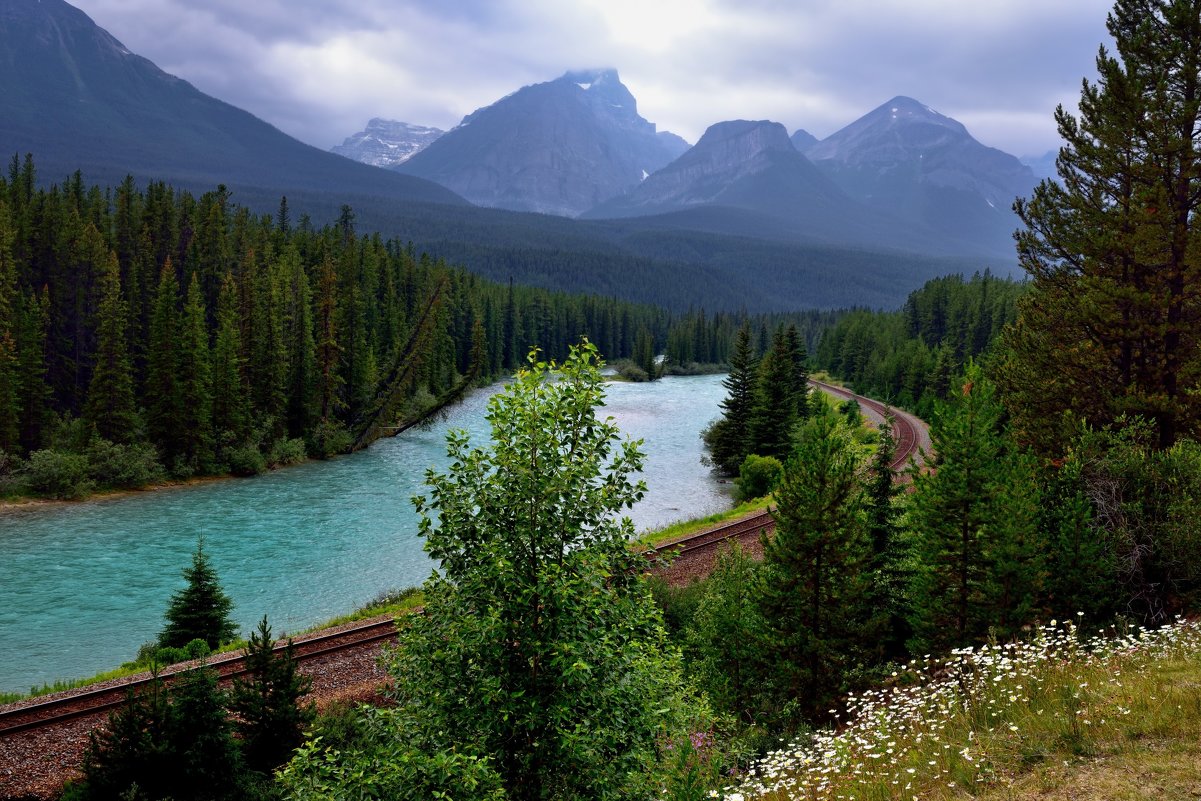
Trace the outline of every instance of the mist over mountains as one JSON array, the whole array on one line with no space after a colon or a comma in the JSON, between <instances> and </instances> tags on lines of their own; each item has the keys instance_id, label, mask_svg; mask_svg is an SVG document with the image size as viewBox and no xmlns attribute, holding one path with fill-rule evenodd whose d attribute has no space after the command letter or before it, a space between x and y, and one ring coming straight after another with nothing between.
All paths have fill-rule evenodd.
<instances>
[{"instance_id":1,"label":"mist over mountains","mask_svg":"<svg viewBox=\"0 0 1201 801\"><path fill-rule=\"evenodd\" d=\"M0 149L6 158L33 153L41 183L59 183L78 170L86 183L115 184L131 174L140 185L156 179L199 193L226 185L233 201L261 214L273 214L286 195L295 220L308 213L316 226L331 223L350 205L358 230L375 231L494 279L569 291L593 292L681 308L785 310L796 308L896 304L929 277L987 267L1006 273L1014 262L1008 234L1016 225L1004 194L1021 186L1027 175L1005 155L976 143L962 127L914 109L900 128L858 122L820 143L768 121L718 122L693 146L644 118L615 69L577 71L521 89L468 115L450 132L376 118L331 154L304 144L246 112L203 93L137 55L64 0L0 0ZM938 136L914 134L933 126Z\"/></svg>"}]
</instances>

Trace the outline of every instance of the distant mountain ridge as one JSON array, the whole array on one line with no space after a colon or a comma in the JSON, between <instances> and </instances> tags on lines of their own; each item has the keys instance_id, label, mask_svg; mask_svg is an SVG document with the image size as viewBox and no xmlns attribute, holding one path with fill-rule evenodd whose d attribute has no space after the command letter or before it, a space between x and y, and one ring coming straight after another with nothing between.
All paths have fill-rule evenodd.
<instances>
[{"instance_id":1,"label":"distant mountain ridge","mask_svg":"<svg viewBox=\"0 0 1201 801\"><path fill-rule=\"evenodd\" d=\"M806 155L852 197L925 226L943 236L966 243L977 243L991 250L1012 252L1012 232L1021 224L1011 210L1014 197L1028 195L1037 181L1031 171L1011 154L978 143L962 124L913 99L899 95L806 150Z\"/></svg>"},{"instance_id":2,"label":"distant mountain ridge","mask_svg":"<svg viewBox=\"0 0 1201 801\"><path fill-rule=\"evenodd\" d=\"M347 137L342 144L331 147L331 152L376 167L391 167L403 163L444 134L443 130L433 127L413 125L405 122L372 118L364 130Z\"/></svg>"},{"instance_id":3,"label":"distant mountain ridge","mask_svg":"<svg viewBox=\"0 0 1201 801\"><path fill-rule=\"evenodd\" d=\"M329 197L336 194L343 204L376 199L462 204L463 200L450 191L430 182L359 164L299 142L251 114L209 96L131 52L79 10L61 0L0 0L0 154L33 153L41 173L59 179L81 169L87 180L116 183L129 173L170 181L178 186L205 191L225 182L239 201L268 207L287 194L298 212L309 199L323 210L337 207Z\"/></svg>"},{"instance_id":4,"label":"distant mountain ridge","mask_svg":"<svg viewBox=\"0 0 1201 801\"><path fill-rule=\"evenodd\" d=\"M514 210L574 216L630 188L680 155L687 146L679 137L658 132L655 125L638 114L636 101L614 69L571 71L553 81L527 86L466 116L460 124L397 168L400 172L432 180L481 205Z\"/></svg>"}]
</instances>

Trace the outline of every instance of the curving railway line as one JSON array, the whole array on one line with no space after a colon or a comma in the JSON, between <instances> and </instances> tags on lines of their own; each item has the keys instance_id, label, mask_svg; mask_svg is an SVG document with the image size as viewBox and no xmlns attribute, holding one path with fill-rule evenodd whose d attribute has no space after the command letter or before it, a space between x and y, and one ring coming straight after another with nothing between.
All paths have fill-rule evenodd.
<instances>
[{"instance_id":1,"label":"curving railway line","mask_svg":"<svg viewBox=\"0 0 1201 801\"><path fill-rule=\"evenodd\" d=\"M74 724L83 732L103 722L102 716L124 703L130 691L136 692L150 684L154 678L145 674L100 686L17 703L0 709L0 754L7 754L23 736L36 737L56 727ZM721 543L737 541L754 553L760 545L760 532L774 530L775 522L768 510L705 531L655 546L647 556L670 556L672 561L666 576L672 584L682 584L708 572ZM384 641L396 639L395 619L387 617L309 635L293 644L294 654L302 671L323 659L369 649L372 655ZM928 432L924 423L916 417L833 385L811 382L821 390L837 397L856 399L865 413L879 422L887 414L893 414L897 451L892 467L899 472L913 459L920 459L921 449L929 449ZM214 658L207 663L226 681L247 673L244 656L237 654ZM166 682L194 665L184 664L168 668L159 676ZM7 797L4 772L0 765L0 797Z\"/></svg>"}]
</instances>

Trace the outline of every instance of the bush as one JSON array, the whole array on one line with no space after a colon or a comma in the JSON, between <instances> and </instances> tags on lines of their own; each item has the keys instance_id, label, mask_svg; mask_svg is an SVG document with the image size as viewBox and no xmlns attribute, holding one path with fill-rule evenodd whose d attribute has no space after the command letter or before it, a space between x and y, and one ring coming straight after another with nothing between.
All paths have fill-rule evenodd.
<instances>
[{"instance_id":1,"label":"bush","mask_svg":"<svg viewBox=\"0 0 1201 801\"><path fill-rule=\"evenodd\" d=\"M29 485L35 492L57 498L72 499L85 495L93 489L93 484L88 477L88 459L82 454L43 449L33 452L30 456L29 473Z\"/></svg>"},{"instance_id":2,"label":"bush","mask_svg":"<svg viewBox=\"0 0 1201 801\"><path fill-rule=\"evenodd\" d=\"M135 444L131 445L115 444L105 439L96 437L90 443L85 453L89 465L88 470L89 477L100 487L138 488L165 479L165 471L158 461L155 449L147 444Z\"/></svg>"},{"instance_id":3,"label":"bush","mask_svg":"<svg viewBox=\"0 0 1201 801\"><path fill-rule=\"evenodd\" d=\"M617 374L626 380L633 382L646 382L652 379L645 369L631 362L624 362L616 366Z\"/></svg>"},{"instance_id":4,"label":"bush","mask_svg":"<svg viewBox=\"0 0 1201 801\"><path fill-rule=\"evenodd\" d=\"M322 421L314 427L311 437L311 445L310 452L317 458L326 459L336 455L348 452L353 444L353 440L349 431L339 424L328 421Z\"/></svg>"},{"instance_id":5,"label":"bush","mask_svg":"<svg viewBox=\"0 0 1201 801\"><path fill-rule=\"evenodd\" d=\"M255 445L247 444L242 446L230 448L226 451L225 456L230 473L239 476L248 476L257 475L267 471L267 460Z\"/></svg>"},{"instance_id":6,"label":"bush","mask_svg":"<svg viewBox=\"0 0 1201 801\"><path fill-rule=\"evenodd\" d=\"M23 494L27 491L28 483L28 463L16 456L0 449L0 497L9 497Z\"/></svg>"},{"instance_id":7,"label":"bush","mask_svg":"<svg viewBox=\"0 0 1201 801\"><path fill-rule=\"evenodd\" d=\"M272 468L297 464L304 461L307 457L307 451L304 440L300 438L281 438L274 443L267 459L268 465Z\"/></svg>"},{"instance_id":8,"label":"bush","mask_svg":"<svg viewBox=\"0 0 1201 801\"><path fill-rule=\"evenodd\" d=\"M738 491L738 500L747 500L766 496L775 489L783 473L783 467L780 461L774 457L751 454L745 458L740 467L739 476L735 481Z\"/></svg>"}]
</instances>

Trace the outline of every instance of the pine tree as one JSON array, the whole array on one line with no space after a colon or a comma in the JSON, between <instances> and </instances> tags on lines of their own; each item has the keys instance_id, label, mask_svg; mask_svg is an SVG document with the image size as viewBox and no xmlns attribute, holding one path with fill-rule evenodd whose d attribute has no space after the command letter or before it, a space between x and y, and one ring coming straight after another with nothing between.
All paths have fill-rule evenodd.
<instances>
[{"instance_id":1,"label":"pine tree","mask_svg":"<svg viewBox=\"0 0 1201 801\"><path fill-rule=\"evenodd\" d=\"M211 366L204 300L198 275L193 274L180 320L176 368L179 391L178 418L174 421L178 429L182 455L194 469L204 472L211 467L213 457L211 419L212 395Z\"/></svg>"},{"instance_id":2,"label":"pine tree","mask_svg":"<svg viewBox=\"0 0 1201 801\"><path fill-rule=\"evenodd\" d=\"M203 540L199 540L190 567L184 569L183 576L188 584L173 595L165 615L167 624L159 638L159 646L181 648L196 638L203 640L211 650L237 637L237 626L228 618L234 604L220 587L216 574L203 550Z\"/></svg>"},{"instance_id":3,"label":"pine tree","mask_svg":"<svg viewBox=\"0 0 1201 801\"><path fill-rule=\"evenodd\" d=\"M939 651L981 640L993 626L1004 636L1029 620L1019 620L1041 593L1042 568L1037 538L1037 498L1029 461L1008 444L1001 429L1002 410L993 387L976 364L969 364L958 398L941 408L930 431L936 461L932 473L913 472L914 486L908 517L917 566L911 581L912 623L918 648Z\"/></svg>"},{"instance_id":4,"label":"pine tree","mask_svg":"<svg viewBox=\"0 0 1201 801\"><path fill-rule=\"evenodd\" d=\"M178 433L178 421L180 417L180 402L177 369L178 335L178 314L177 309L179 290L174 267L169 257L163 264L149 319L146 382L145 390L147 426L150 441L158 447L169 466L182 449Z\"/></svg>"},{"instance_id":5,"label":"pine tree","mask_svg":"<svg viewBox=\"0 0 1201 801\"><path fill-rule=\"evenodd\" d=\"M1098 82L1084 81L1078 118L1059 106L1054 117L1064 144L1057 161L1060 180L1043 180L1029 200L1018 200L1014 208L1029 228L1018 235L1018 258L1031 279L1031 288L1022 302L1019 321L1009 340L1015 354L1000 377L1021 434L1054 455L1061 455L1073 430L1062 425L1064 409L1100 428L1125 415L1140 415L1155 422L1160 448L1167 448L1181 436L1197 434L1201 425L1201 395L1192 391L1201 362L1201 309L1196 300L1201 274L1196 217L1201 204L1201 150L1196 133L1201 124L1201 0L1118 0L1106 21L1117 55L1102 48L1097 58Z\"/></svg>"},{"instance_id":6,"label":"pine tree","mask_svg":"<svg viewBox=\"0 0 1201 801\"><path fill-rule=\"evenodd\" d=\"M288 429L291 436L301 436L309 430L314 418L314 397L316 368L312 318L312 300L308 279L298 254L293 249L284 256L285 306L285 342L288 348Z\"/></svg>"},{"instance_id":7,"label":"pine tree","mask_svg":"<svg viewBox=\"0 0 1201 801\"><path fill-rule=\"evenodd\" d=\"M903 662L911 632L908 622L909 611L906 595L906 579L907 549L901 538L898 521L901 509L895 501L902 491L892 467L896 451L892 415L888 415L879 427L877 448L868 466L865 488L867 534L871 549L872 605L883 628L883 636L880 643L880 657Z\"/></svg>"},{"instance_id":8,"label":"pine tree","mask_svg":"<svg viewBox=\"0 0 1201 801\"><path fill-rule=\"evenodd\" d=\"M291 639L281 651L275 651L270 628L264 615L245 650L246 667L249 672L249 679L234 679L230 708L239 717L236 727L241 737L245 762L250 769L268 773L286 761L291 753L303 740L305 729L316 718L313 704L301 705L300 700L311 688L312 678L297 673Z\"/></svg>"},{"instance_id":9,"label":"pine tree","mask_svg":"<svg viewBox=\"0 0 1201 801\"><path fill-rule=\"evenodd\" d=\"M738 332L730 359L730 370L723 383L729 394L720 404L725 413L705 434L705 440L714 463L726 474L734 474L752 449L750 428L754 399L757 364L751 351L749 326L745 322Z\"/></svg>"},{"instance_id":10,"label":"pine tree","mask_svg":"<svg viewBox=\"0 0 1201 801\"><path fill-rule=\"evenodd\" d=\"M249 414L247 392L242 375L243 364L241 338L238 315L238 292L232 274L227 272L222 283L218 300L216 333L212 355L212 430L228 444L241 443L248 436Z\"/></svg>"},{"instance_id":11,"label":"pine tree","mask_svg":"<svg viewBox=\"0 0 1201 801\"><path fill-rule=\"evenodd\" d=\"M337 275L332 261L327 258L322 266L317 289L315 323L316 327L315 344L316 368L315 381L318 416L322 422L329 421L342 405L340 394L342 379L340 371L341 352L337 322Z\"/></svg>"},{"instance_id":12,"label":"pine tree","mask_svg":"<svg viewBox=\"0 0 1201 801\"><path fill-rule=\"evenodd\" d=\"M807 355L806 349L795 324L790 324L785 334L785 347L788 354L791 367L790 380L790 387L794 402L797 416L800 420L809 416L809 398Z\"/></svg>"},{"instance_id":13,"label":"pine tree","mask_svg":"<svg viewBox=\"0 0 1201 801\"><path fill-rule=\"evenodd\" d=\"M0 201L0 452L15 453L19 450L21 437L20 402L21 391L17 339L17 292L16 267L11 250L11 234L8 222L8 212L6 204Z\"/></svg>"},{"instance_id":14,"label":"pine tree","mask_svg":"<svg viewBox=\"0 0 1201 801\"><path fill-rule=\"evenodd\" d=\"M792 430L798 419L798 398L796 392L796 368L783 327L779 327L776 331L770 348L759 363L756 381L755 395L750 422L751 452L765 456L773 456L782 462L786 460L792 446Z\"/></svg>"},{"instance_id":15,"label":"pine tree","mask_svg":"<svg viewBox=\"0 0 1201 801\"><path fill-rule=\"evenodd\" d=\"M126 343L126 311L121 296L118 264L115 254L110 254L100 274L100 301L97 323L97 345L96 360L88 390L84 416L99 436L114 442L124 443L135 440L140 426L135 405L132 376Z\"/></svg>"},{"instance_id":16,"label":"pine tree","mask_svg":"<svg viewBox=\"0 0 1201 801\"><path fill-rule=\"evenodd\" d=\"M783 702L795 701L812 713L822 713L842 690L843 673L873 639L867 605L866 583L869 552L864 530L863 497L857 476L860 459L849 430L835 417L820 415L800 426L797 447L786 464L784 475L776 491L776 535L763 541L764 560L759 589L759 608L764 621L764 645L776 666L776 693Z\"/></svg>"},{"instance_id":17,"label":"pine tree","mask_svg":"<svg viewBox=\"0 0 1201 801\"><path fill-rule=\"evenodd\" d=\"M38 449L42 445L43 433L51 408L51 392L47 383L46 338L49 327L49 300L44 290L39 294L29 293L23 296L20 312L21 325L18 334L18 383L20 388L21 442L22 449L27 452Z\"/></svg>"}]
</instances>

